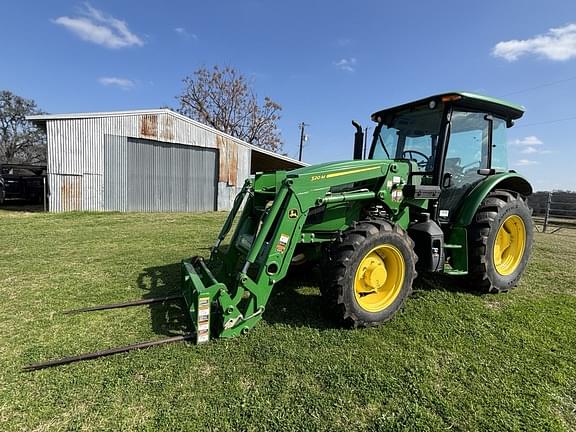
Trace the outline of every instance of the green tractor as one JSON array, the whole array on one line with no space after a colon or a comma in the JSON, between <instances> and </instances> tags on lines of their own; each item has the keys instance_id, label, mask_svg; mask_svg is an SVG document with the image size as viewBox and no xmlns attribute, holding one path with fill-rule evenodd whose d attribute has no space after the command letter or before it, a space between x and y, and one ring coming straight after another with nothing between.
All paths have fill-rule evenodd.
<instances>
[{"instance_id":1,"label":"green tractor","mask_svg":"<svg viewBox=\"0 0 576 432\"><path fill-rule=\"evenodd\" d=\"M377 112L371 118L376 122L368 160L362 160L364 138L361 126L355 123L354 160L321 164L286 172L260 173L245 182L207 260L197 257L182 261L182 294L71 310L67 314L184 300L196 332L27 365L23 369L29 371L185 340L203 343L215 337L232 337L246 332L261 319L273 288L291 271L308 262L322 266L321 292L330 308L343 323L354 327L378 325L392 318L409 296L417 273L442 273L460 277L473 287L495 293L507 291L517 284L527 264L533 238L531 214L524 198L533 192L529 182L507 166L506 129L523 115L523 108L505 101L469 93L456 92L438 95ZM234 225L235 229L227 246L221 244Z\"/></svg>"},{"instance_id":2,"label":"green tractor","mask_svg":"<svg viewBox=\"0 0 576 432\"><path fill-rule=\"evenodd\" d=\"M518 283L526 266L533 241L533 225L525 197L532 193L530 182L507 166L506 131L523 113L523 107L497 99L470 93L457 92L437 95L374 113L371 118L376 123L367 161L362 159L363 129L355 122L354 160L320 164L285 172L259 173L245 182L206 262L199 256L182 262L183 295L196 328L196 343L206 342L212 337L231 337L246 332L261 319L272 290L291 270L306 262L318 262L322 267L321 293L340 321L352 326L374 326L391 319L410 295L417 272L455 275L481 290L495 293L508 291ZM239 212L240 216L227 248L221 246Z\"/></svg>"}]
</instances>

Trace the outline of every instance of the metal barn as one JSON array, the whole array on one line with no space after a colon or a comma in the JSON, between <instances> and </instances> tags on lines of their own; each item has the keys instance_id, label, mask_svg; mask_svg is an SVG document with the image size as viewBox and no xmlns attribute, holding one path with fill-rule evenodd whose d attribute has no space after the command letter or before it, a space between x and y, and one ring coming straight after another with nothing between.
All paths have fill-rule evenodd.
<instances>
[{"instance_id":1,"label":"metal barn","mask_svg":"<svg viewBox=\"0 0 576 432\"><path fill-rule=\"evenodd\" d=\"M48 154L47 170L49 190L49 210L53 212L72 211L210 211L231 209L234 198L246 178L258 171L290 170L306 164L257 147L232 137L168 109L30 116L29 120L44 128L47 132Z\"/></svg>"}]
</instances>

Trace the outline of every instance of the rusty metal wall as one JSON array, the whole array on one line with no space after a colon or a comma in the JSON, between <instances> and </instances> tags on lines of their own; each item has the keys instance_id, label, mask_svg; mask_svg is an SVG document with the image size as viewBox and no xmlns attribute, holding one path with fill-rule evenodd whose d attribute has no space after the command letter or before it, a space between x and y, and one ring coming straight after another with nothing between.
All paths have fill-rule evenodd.
<instances>
[{"instance_id":1,"label":"rusty metal wall","mask_svg":"<svg viewBox=\"0 0 576 432\"><path fill-rule=\"evenodd\" d=\"M218 176L216 210L228 210L232 207L234 198L244 182L250 175L251 147L247 144L170 111L162 110L157 112L143 113L109 113L93 117L53 117L47 116L46 125L48 140L48 169L50 185L49 209L56 212L76 210L89 211L110 210L129 211L130 207L127 194L123 192L122 186L127 186L126 180L118 173L128 167L117 163L107 176L106 166L122 155L105 154L106 142L127 142L128 138L133 139L140 139L200 147L219 149L218 142L223 146L227 159L224 165L226 177ZM109 195L104 192L113 190L112 185L116 182L122 182ZM192 199L199 196L193 194L185 199ZM192 154L199 154L191 148ZM161 159L162 164L168 161ZM79 177L71 180L71 176Z\"/></svg>"},{"instance_id":2,"label":"rusty metal wall","mask_svg":"<svg viewBox=\"0 0 576 432\"><path fill-rule=\"evenodd\" d=\"M60 175L48 174L48 178L50 194L50 205L49 209L52 210L52 203L58 203L58 211L76 211L82 209L82 176L73 174L69 175Z\"/></svg>"}]
</instances>

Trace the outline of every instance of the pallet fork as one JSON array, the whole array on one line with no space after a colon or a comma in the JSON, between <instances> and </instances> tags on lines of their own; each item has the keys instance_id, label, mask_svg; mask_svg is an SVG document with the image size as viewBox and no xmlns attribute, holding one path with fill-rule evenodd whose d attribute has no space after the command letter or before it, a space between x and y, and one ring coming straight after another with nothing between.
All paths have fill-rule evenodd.
<instances>
[{"instance_id":1,"label":"pallet fork","mask_svg":"<svg viewBox=\"0 0 576 432\"><path fill-rule=\"evenodd\" d=\"M69 356L31 364L22 367L24 371L33 371L80 361L89 360L112 355L171 343L194 340L196 336L194 332L185 334L156 340L151 340L123 346L120 346L108 349L85 353L73 356ZM137 300L119 303L99 305L66 311L62 314L69 315L94 311L98 311L161 303L184 300L182 295L171 295L169 296Z\"/></svg>"}]
</instances>

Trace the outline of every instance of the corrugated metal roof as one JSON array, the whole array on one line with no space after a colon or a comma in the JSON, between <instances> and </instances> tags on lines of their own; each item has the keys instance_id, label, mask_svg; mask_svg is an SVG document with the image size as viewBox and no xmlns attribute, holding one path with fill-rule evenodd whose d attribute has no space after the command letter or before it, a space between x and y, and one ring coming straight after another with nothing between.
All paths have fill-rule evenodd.
<instances>
[{"instance_id":1,"label":"corrugated metal roof","mask_svg":"<svg viewBox=\"0 0 576 432\"><path fill-rule=\"evenodd\" d=\"M76 119L99 118L146 115L165 114L172 116L182 121L190 123L197 127L219 134L228 138L239 144L258 152L264 154L302 166L308 166L308 163L302 162L283 155L278 154L268 150L263 149L222 132L169 109L149 109L145 110L135 110L121 111L99 112L65 113L61 114L50 114L27 116L26 119L35 123L43 123L52 120L65 120Z\"/></svg>"}]
</instances>

